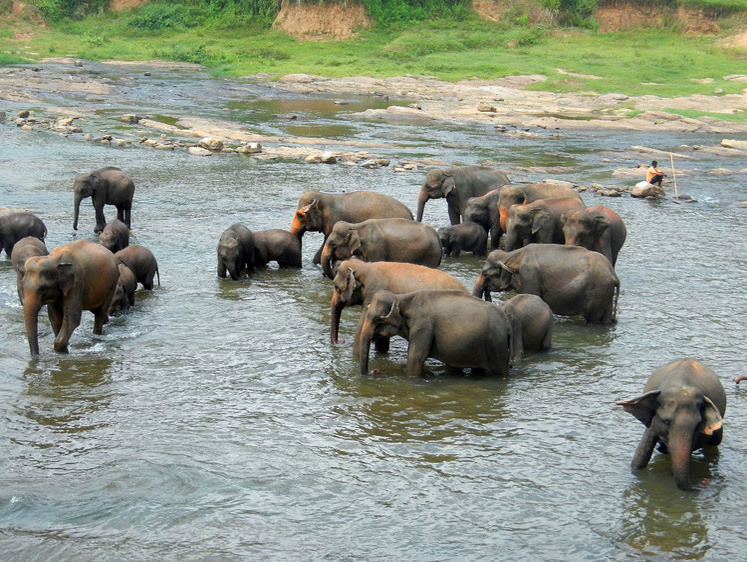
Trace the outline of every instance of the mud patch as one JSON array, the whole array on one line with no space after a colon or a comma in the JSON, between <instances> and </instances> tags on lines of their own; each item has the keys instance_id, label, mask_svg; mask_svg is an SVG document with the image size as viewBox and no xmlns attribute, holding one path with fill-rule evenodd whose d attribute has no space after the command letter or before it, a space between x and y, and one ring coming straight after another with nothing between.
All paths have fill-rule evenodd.
<instances>
[{"instance_id":1,"label":"mud patch","mask_svg":"<svg viewBox=\"0 0 747 562\"><path fill-rule=\"evenodd\" d=\"M717 18L710 16L706 10L700 9L680 7L675 10L667 9L660 6L632 4L621 2L601 7L596 11L594 16L598 24L599 32L612 32L631 29L646 28L662 28L673 25L680 25L684 33L715 34L720 31Z\"/></svg>"},{"instance_id":2,"label":"mud patch","mask_svg":"<svg viewBox=\"0 0 747 562\"><path fill-rule=\"evenodd\" d=\"M136 8L141 6L149 2L149 0L111 0L109 4L110 9L117 12L122 11L127 9Z\"/></svg>"},{"instance_id":3,"label":"mud patch","mask_svg":"<svg viewBox=\"0 0 747 562\"><path fill-rule=\"evenodd\" d=\"M351 38L356 36L356 30L369 27L373 24L367 16L363 6L354 4L327 4L313 5L309 4L299 5L283 0L280 10L272 27L294 37L304 40L342 40Z\"/></svg>"},{"instance_id":4,"label":"mud patch","mask_svg":"<svg viewBox=\"0 0 747 562\"><path fill-rule=\"evenodd\" d=\"M539 25L552 26L556 23L553 14L546 8L540 6L530 0L473 0L473 6L476 12L483 18L492 21L504 21L513 22L521 20L525 20L527 25Z\"/></svg>"}]
</instances>

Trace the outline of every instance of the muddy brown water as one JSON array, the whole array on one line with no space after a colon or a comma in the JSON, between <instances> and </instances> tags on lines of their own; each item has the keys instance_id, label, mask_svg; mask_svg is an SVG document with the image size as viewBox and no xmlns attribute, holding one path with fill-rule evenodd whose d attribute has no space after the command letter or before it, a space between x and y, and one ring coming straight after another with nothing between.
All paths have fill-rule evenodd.
<instances>
[{"instance_id":1,"label":"muddy brown water","mask_svg":"<svg viewBox=\"0 0 747 562\"><path fill-rule=\"evenodd\" d=\"M296 161L258 161L236 155L195 158L183 152L107 146L41 131L21 131L8 122L0 125L0 206L32 209L47 223L49 248L78 239L93 240L94 210L84 202L77 234L72 229L72 185L75 174L113 164L131 173L136 183L132 241L152 249L159 262L162 284L152 292L138 291L133 311L113 318L99 337L92 334L92 315L85 313L65 355L52 352L52 329L42 317L39 359L30 358L10 260L0 257L0 539L4 559L379 559L390 557L414 560L512 558L553 560L666 558L738 560L747 547L744 525L747 388L737 389L730 379L743 372L747 331L747 210L736 203L747 198L742 175L714 175L696 170L741 167L731 159L705 154L681 165L694 171L679 187L699 201L685 205L583 195L587 204L604 203L625 219L630 234L617 263L622 289L616 326L587 326L578 318L557 317L552 351L528 356L505 380L460 375L431 360L425 379L405 377L406 342L394 339L391 353L371 358L379 376L360 376L349 346L359 310L346 308L340 330L347 344L329 345L330 283L310 261L322 238L313 232L304 238L304 267L299 271L269 267L240 282L217 280L215 246L221 231L237 220L256 230L289 227L298 195L307 188L333 191L369 189L393 195L414 209L425 169L407 173L342 165L311 165ZM600 132L571 133L555 140L512 138L485 127L432 124L391 125L358 121L349 113L382 103L376 98L349 99L351 106L329 104L331 98L289 96L237 81L215 80L196 72L154 71L148 82L117 68L101 68L115 81L131 84L113 100L51 93L44 103L97 107L110 117L134 110L163 115L236 116L246 125L275 135L292 127L392 146L381 153L393 159L437 158L463 165L500 160L517 180L561 179L616 184L611 170L631 161L629 146L646 145L673 151L682 144L716 145L721 138ZM719 373L728 395L724 440L716 455L693 455L693 480L706 483L690 494L674 488L668 457L655 453L649 468L634 476L627 468L644 427L613 402L637 396L654 367L683 356L697 357ZM441 265L471 288L484 260L464 255ZM439 227L448 223L443 200L427 204L425 220ZM29 104L0 101L0 109L11 115ZM292 110L299 119L272 118ZM536 166L561 170L550 175Z\"/></svg>"}]
</instances>

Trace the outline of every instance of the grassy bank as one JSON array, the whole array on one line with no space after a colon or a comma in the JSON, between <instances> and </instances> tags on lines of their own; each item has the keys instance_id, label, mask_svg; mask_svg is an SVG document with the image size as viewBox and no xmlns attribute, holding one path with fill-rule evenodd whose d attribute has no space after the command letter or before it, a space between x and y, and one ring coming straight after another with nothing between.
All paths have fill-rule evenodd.
<instances>
[{"instance_id":1,"label":"grassy bank","mask_svg":"<svg viewBox=\"0 0 747 562\"><path fill-rule=\"evenodd\" d=\"M409 74L428 75L451 81L472 77L490 79L517 74L543 74L548 79L533 87L557 92L590 91L601 93L617 92L632 95L653 94L664 97L698 94L741 93L746 83L722 80L726 76L747 68L746 51L719 47L714 37L681 34L677 29L643 30L602 34L587 29L532 26L520 18L511 22L492 22L472 16L459 21L436 20L403 26L377 26L360 32L357 38L344 41L300 41L274 30L257 18L204 17L182 5L157 4L119 14L107 12L77 20L63 19L46 29L26 22L0 21L0 64L67 56L101 60L113 59L134 60L162 59L204 64L217 75L242 76L257 73L285 74L303 72L336 77L362 75L381 77ZM701 83L708 77L714 82Z\"/></svg>"}]
</instances>

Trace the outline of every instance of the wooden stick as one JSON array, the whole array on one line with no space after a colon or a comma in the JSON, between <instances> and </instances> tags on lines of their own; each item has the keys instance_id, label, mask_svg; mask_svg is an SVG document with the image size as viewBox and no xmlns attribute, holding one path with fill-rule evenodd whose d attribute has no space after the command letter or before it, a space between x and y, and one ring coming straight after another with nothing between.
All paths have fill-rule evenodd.
<instances>
[{"instance_id":1,"label":"wooden stick","mask_svg":"<svg viewBox=\"0 0 747 562\"><path fill-rule=\"evenodd\" d=\"M675 170L673 162L673 156L671 152L669 154L670 158L670 162L672 170L672 175L674 187L675 197L675 199L678 199L678 197L676 179Z\"/></svg>"}]
</instances>

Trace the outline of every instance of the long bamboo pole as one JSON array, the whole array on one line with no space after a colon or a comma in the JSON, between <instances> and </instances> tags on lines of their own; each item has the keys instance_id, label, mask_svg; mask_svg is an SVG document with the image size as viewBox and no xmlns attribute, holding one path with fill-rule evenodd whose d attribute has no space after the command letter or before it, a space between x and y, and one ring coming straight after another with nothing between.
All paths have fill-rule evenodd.
<instances>
[{"instance_id":1,"label":"long bamboo pole","mask_svg":"<svg viewBox=\"0 0 747 562\"><path fill-rule=\"evenodd\" d=\"M670 157L670 162L672 171L672 175L673 183L674 187L675 199L678 200L678 196L676 178L675 170L673 162L673 155L670 151L669 155Z\"/></svg>"}]
</instances>

